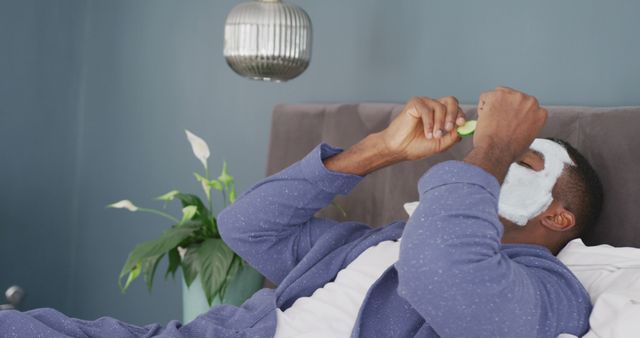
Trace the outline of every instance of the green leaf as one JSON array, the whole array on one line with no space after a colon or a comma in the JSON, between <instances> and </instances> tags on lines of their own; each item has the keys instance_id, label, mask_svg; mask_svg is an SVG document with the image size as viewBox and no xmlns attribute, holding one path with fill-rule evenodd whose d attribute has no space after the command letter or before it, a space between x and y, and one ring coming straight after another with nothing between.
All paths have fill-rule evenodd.
<instances>
[{"instance_id":1,"label":"green leaf","mask_svg":"<svg viewBox=\"0 0 640 338\"><path fill-rule=\"evenodd\" d=\"M170 201L174 199L176 195L180 193L178 190L173 190L160 196L156 197L157 200L168 201Z\"/></svg>"},{"instance_id":2,"label":"green leaf","mask_svg":"<svg viewBox=\"0 0 640 338\"><path fill-rule=\"evenodd\" d=\"M205 208L204 205L198 196L191 194L183 193L179 193L174 196L181 201L183 207L194 205L198 207L198 210L202 209L200 208Z\"/></svg>"},{"instance_id":3,"label":"green leaf","mask_svg":"<svg viewBox=\"0 0 640 338\"><path fill-rule=\"evenodd\" d=\"M209 181L209 186L217 190L221 191L223 188L223 186L221 182L215 179L213 179Z\"/></svg>"},{"instance_id":4,"label":"green leaf","mask_svg":"<svg viewBox=\"0 0 640 338\"><path fill-rule=\"evenodd\" d=\"M175 273L177 269L180 265L181 259L178 251L177 248L172 248L168 253L168 265L167 270L165 274L165 279L167 278L170 273L173 277L175 277Z\"/></svg>"},{"instance_id":5,"label":"green leaf","mask_svg":"<svg viewBox=\"0 0 640 338\"><path fill-rule=\"evenodd\" d=\"M131 273L137 266L142 264L145 259L165 254L170 250L175 248L184 240L194 235L194 232L199 228L190 224L186 224L180 227L173 227L168 229L157 239L144 242L137 245L129 255L120 273L119 280L120 282L128 273L131 279ZM127 290L128 284L123 287L121 283L119 283L123 292Z\"/></svg>"},{"instance_id":6,"label":"green leaf","mask_svg":"<svg viewBox=\"0 0 640 338\"><path fill-rule=\"evenodd\" d=\"M193 218L197 212L197 206L193 205L189 205L191 206L187 206L182 209L183 215L180 225L185 224L185 223Z\"/></svg>"},{"instance_id":7,"label":"green leaf","mask_svg":"<svg viewBox=\"0 0 640 338\"><path fill-rule=\"evenodd\" d=\"M187 287L191 286L192 282L194 281L198 274L198 265L196 251L199 245L193 245L188 247L181 264L184 280Z\"/></svg>"},{"instance_id":8,"label":"green leaf","mask_svg":"<svg viewBox=\"0 0 640 338\"><path fill-rule=\"evenodd\" d=\"M227 188L228 189L230 185L230 184L233 180L233 177L228 174L227 167L227 163L225 160L223 163L223 168L221 173L219 177L218 178L219 181L224 184Z\"/></svg>"},{"instance_id":9,"label":"green leaf","mask_svg":"<svg viewBox=\"0 0 640 338\"><path fill-rule=\"evenodd\" d=\"M205 226L209 227L213 227L211 220L212 219L210 211L205 206L199 197L195 195L191 194L180 193L175 196L181 201L183 207L192 206L197 206L197 213L194 219L200 220Z\"/></svg>"},{"instance_id":10,"label":"green leaf","mask_svg":"<svg viewBox=\"0 0 640 338\"><path fill-rule=\"evenodd\" d=\"M143 278L146 284L149 291L150 292L152 288L154 275L158 265L159 261L163 258L164 254L160 255L146 258L142 260Z\"/></svg>"},{"instance_id":11,"label":"green leaf","mask_svg":"<svg viewBox=\"0 0 640 338\"><path fill-rule=\"evenodd\" d=\"M130 284L140 275L141 269L141 264L137 263L129 272L127 280L124 286L125 287L121 287L123 293L124 293ZM120 278L121 279L122 275Z\"/></svg>"},{"instance_id":12,"label":"green leaf","mask_svg":"<svg viewBox=\"0 0 640 338\"><path fill-rule=\"evenodd\" d=\"M211 217L210 222L210 230L214 237L219 237L219 235L217 225L217 220L213 217Z\"/></svg>"},{"instance_id":13,"label":"green leaf","mask_svg":"<svg viewBox=\"0 0 640 338\"><path fill-rule=\"evenodd\" d=\"M211 238L204 241L196 251L199 268L200 278L208 304L210 305L224 282L228 271L233 259L234 255L233 251L220 239Z\"/></svg>"},{"instance_id":14,"label":"green leaf","mask_svg":"<svg viewBox=\"0 0 640 338\"><path fill-rule=\"evenodd\" d=\"M225 295L228 287L235 277L241 268L241 263L242 259L237 255L234 255L232 262L226 275L225 280L220 290L219 294L221 302L224 302Z\"/></svg>"},{"instance_id":15,"label":"green leaf","mask_svg":"<svg viewBox=\"0 0 640 338\"><path fill-rule=\"evenodd\" d=\"M236 200L236 191L234 182L231 183L231 188L229 192L229 199L230 203L234 203Z\"/></svg>"},{"instance_id":16,"label":"green leaf","mask_svg":"<svg viewBox=\"0 0 640 338\"><path fill-rule=\"evenodd\" d=\"M208 183L208 180L203 176L196 172L192 173L198 182L203 182Z\"/></svg>"}]
</instances>

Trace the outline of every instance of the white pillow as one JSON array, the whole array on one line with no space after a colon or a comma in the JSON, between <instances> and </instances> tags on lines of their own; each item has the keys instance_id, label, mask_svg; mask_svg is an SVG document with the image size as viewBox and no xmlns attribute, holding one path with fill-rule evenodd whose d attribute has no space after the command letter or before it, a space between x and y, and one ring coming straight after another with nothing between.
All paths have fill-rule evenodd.
<instances>
[{"instance_id":1,"label":"white pillow","mask_svg":"<svg viewBox=\"0 0 640 338\"><path fill-rule=\"evenodd\" d=\"M409 202L404 204L403 206L408 215L411 216L417 207L419 203L419 201L414 201L416 202Z\"/></svg>"},{"instance_id":2,"label":"white pillow","mask_svg":"<svg viewBox=\"0 0 640 338\"><path fill-rule=\"evenodd\" d=\"M587 246L579 239L574 239L565 246L557 256L576 276L587 290L594 304L604 292L636 290L639 302L640 300L640 249L625 247L613 247L609 245Z\"/></svg>"},{"instance_id":3,"label":"white pillow","mask_svg":"<svg viewBox=\"0 0 640 338\"><path fill-rule=\"evenodd\" d=\"M609 245L587 246L579 239L575 239L567 244L557 256L576 276L587 290L594 305L590 318L590 331L582 338L608 337L625 338L636 338L640 329L640 249L625 247L613 247Z\"/></svg>"}]
</instances>

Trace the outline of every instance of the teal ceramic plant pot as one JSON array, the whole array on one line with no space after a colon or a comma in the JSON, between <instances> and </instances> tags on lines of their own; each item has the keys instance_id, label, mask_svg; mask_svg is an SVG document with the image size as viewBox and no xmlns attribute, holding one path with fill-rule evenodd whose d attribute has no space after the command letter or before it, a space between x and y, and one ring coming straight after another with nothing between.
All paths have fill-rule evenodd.
<instances>
[{"instance_id":1,"label":"teal ceramic plant pot","mask_svg":"<svg viewBox=\"0 0 640 338\"><path fill-rule=\"evenodd\" d=\"M226 292L224 302L220 301L219 297L214 298L211 308L207 303L205 295L199 277L194 280L190 287L187 287L182 277L182 281L183 311L183 323L185 324L191 321L201 314L205 313L214 306L222 304L230 304L238 306L253 295L257 291L262 288L263 282L263 277L254 269L246 265L238 273L231 283Z\"/></svg>"}]
</instances>

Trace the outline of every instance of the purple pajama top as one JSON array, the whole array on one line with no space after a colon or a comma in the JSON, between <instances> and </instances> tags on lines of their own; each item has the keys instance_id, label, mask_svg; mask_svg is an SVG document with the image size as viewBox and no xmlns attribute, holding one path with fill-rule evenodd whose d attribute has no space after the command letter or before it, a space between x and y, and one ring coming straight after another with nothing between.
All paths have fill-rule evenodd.
<instances>
[{"instance_id":1,"label":"purple pajama top","mask_svg":"<svg viewBox=\"0 0 640 338\"><path fill-rule=\"evenodd\" d=\"M339 222L313 217L316 212L330 203L337 194L347 194L363 177L329 171L321 161L342 151L322 143L303 159L280 172L259 182L218 216L219 231L229 246L265 276L279 286L275 290L262 289L240 307L226 305L218 306L186 325L173 321L164 326L157 325L135 326L107 317L94 321L85 321L67 317L53 309L40 309L27 312L0 311L0 337L273 337L276 324L275 307L285 310L299 297L311 295L316 289L333 280L338 272L368 248L382 241L401 238L400 259L371 286L362 305L351 337L555 337L563 332L580 336L587 332L591 306L588 294L571 272L544 247L525 244L501 244L503 226L498 219L497 206L500 186L494 177L478 167L457 161L449 161L436 165L418 181L420 204L406 224L401 220L376 229L356 222Z\"/></svg>"}]
</instances>

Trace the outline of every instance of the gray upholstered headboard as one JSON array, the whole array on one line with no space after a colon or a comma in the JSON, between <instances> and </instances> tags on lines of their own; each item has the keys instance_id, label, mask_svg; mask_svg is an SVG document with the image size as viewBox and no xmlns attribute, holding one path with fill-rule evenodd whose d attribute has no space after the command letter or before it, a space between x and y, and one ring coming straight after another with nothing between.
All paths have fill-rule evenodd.
<instances>
[{"instance_id":1,"label":"gray upholstered headboard","mask_svg":"<svg viewBox=\"0 0 640 338\"><path fill-rule=\"evenodd\" d=\"M583 238L588 245L603 244L640 247L640 107L621 107L607 108L585 107L547 107L551 114L541 137L556 137L567 140L589 159L601 177L605 192L605 206L598 225ZM403 106L398 104L362 103L358 104L285 104L276 106L273 114L267 173L272 174L298 160L320 142L346 148L370 133L382 130ZM320 212L320 216L343 220L355 220L376 226L382 225L394 220L407 218L402 206L404 202L417 200L416 183L420 176L435 163L449 159L462 159L471 147L472 139L465 139L446 153L425 160L388 167L372 174L363 180L349 196L340 197L336 200L348 213L344 218L340 211L331 206ZM475 109L466 105L465 110L468 116L475 117Z\"/></svg>"}]
</instances>

